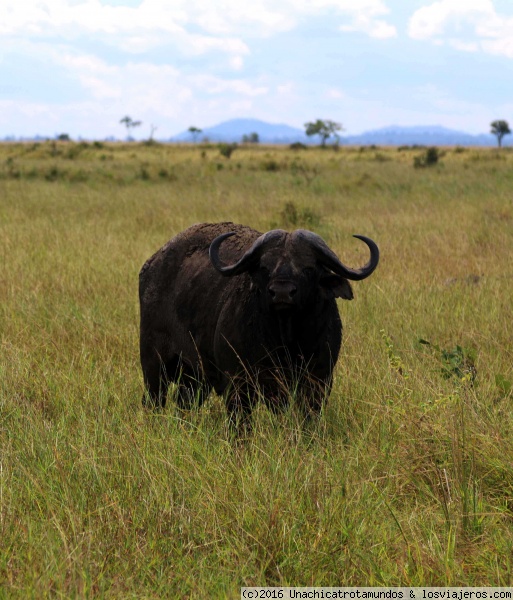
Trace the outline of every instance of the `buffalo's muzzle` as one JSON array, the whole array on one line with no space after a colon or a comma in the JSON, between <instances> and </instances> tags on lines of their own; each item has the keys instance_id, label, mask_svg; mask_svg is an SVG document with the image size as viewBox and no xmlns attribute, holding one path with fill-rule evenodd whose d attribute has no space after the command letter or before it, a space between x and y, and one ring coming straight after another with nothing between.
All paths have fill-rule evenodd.
<instances>
[{"instance_id":1,"label":"buffalo's muzzle","mask_svg":"<svg viewBox=\"0 0 513 600\"><path fill-rule=\"evenodd\" d=\"M273 305L290 305L295 304L294 296L297 294L297 286L293 282L276 280L269 284L268 289L269 294Z\"/></svg>"}]
</instances>

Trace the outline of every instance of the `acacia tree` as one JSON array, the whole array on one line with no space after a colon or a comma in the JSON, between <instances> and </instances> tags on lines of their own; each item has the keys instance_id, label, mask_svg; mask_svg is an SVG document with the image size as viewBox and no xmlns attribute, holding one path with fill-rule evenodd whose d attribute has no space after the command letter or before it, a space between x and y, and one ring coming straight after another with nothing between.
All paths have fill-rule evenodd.
<instances>
[{"instance_id":1,"label":"acacia tree","mask_svg":"<svg viewBox=\"0 0 513 600\"><path fill-rule=\"evenodd\" d=\"M120 120L120 123L125 125L127 129L127 139L130 140L131 138L130 133L130 129L141 125L143 123L140 121L133 121L131 117L127 115Z\"/></svg>"},{"instance_id":2,"label":"acacia tree","mask_svg":"<svg viewBox=\"0 0 513 600\"><path fill-rule=\"evenodd\" d=\"M496 120L491 123L491 133L497 137L498 147L501 148L502 144L502 139L504 135L511 134L511 130L510 130L508 122L504 120Z\"/></svg>"},{"instance_id":3,"label":"acacia tree","mask_svg":"<svg viewBox=\"0 0 513 600\"><path fill-rule=\"evenodd\" d=\"M153 138L155 132L158 128L158 127L152 124L150 126L150 135L148 141L152 142L154 141Z\"/></svg>"},{"instance_id":4,"label":"acacia tree","mask_svg":"<svg viewBox=\"0 0 513 600\"><path fill-rule=\"evenodd\" d=\"M188 128L188 130L192 137L194 144L197 140L197 138L202 131L203 130L194 126L192 126Z\"/></svg>"},{"instance_id":5,"label":"acacia tree","mask_svg":"<svg viewBox=\"0 0 513 600\"><path fill-rule=\"evenodd\" d=\"M248 135L249 134L244 134L242 137L242 143L247 144L258 144L260 140L259 135L258 133L254 132L253 132Z\"/></svg>"},{"instance_id":6,"label":"acacia tree","mask_svg":"<svg viewBox=\"0 0 513 600\"><path fill-rule=\"evenodd\" d=\"M307 136L318 135L321 139L321 146L325 146L327 140L333 135L338 140L339 137L337 132L344 130L341 124L330 120L324 120L318 119L314 122L309 122L305 123L305 132Z\"/></svg>"}]
</instances>

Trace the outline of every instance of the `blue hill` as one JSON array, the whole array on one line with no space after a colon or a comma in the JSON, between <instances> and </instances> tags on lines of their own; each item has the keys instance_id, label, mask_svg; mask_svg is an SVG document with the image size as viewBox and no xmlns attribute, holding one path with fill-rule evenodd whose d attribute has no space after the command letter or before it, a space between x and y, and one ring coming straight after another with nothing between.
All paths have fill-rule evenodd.
<instances>
[{"instance_id":1,"label":"blue hill","mask_svg":"<svg viewBox=\"0 0 513 600\"><path fill-rule=\"evenodd\" d=\"M217 142L240 142L243 136L253 133L257 133L261 142L266 143L281 143L286 144L298 141L306 142L304 131L285 124L274 124L255 119L233 119L208 128L204 128L197 139L206 139ZM192 137L189 131L185 131L173 137L169 141L191 141Z\"/></svg>"},{"instance_id":2,"label":"blue hill","mask_svg":"<svg viewBox=\"0 0 513 600\"><path fill-rule=\"evenodd\" d=\"M416 145L478 146L497 146L496 137L491 134L484 134L474 135L440 126L390 126L353 136L347 136L343 137L343 143L359 145L372 145L370 144L389 146ZM503 142L507 142L506 137Z\"/></svg>"},{"instance_id":3,"label":"blue hill","mask_svg":"<svg viewBox=\"0 0 513 600\"><path fill-rule=\"evenodd\" d=\"M341 135L340 144L345 145L370 145L395 146L411 145L468 146L497 146L497 138L490 133L474 135L440 126L390 126L356 135ZM319 144L319 139L315 136L310 138L305 135L304 130L284 124L274 124L255 119L232 119L204 129L198 136L198 140L206 140L214 142L241 142L244 135L257 133L261 143L286 144L301 142L307 144ZM189 142L193 140L189 131L184 131L168 140L174 142ZM513 135L504 137L503 146L511 146L513 142Z\"/></svg>"}]
</instances>

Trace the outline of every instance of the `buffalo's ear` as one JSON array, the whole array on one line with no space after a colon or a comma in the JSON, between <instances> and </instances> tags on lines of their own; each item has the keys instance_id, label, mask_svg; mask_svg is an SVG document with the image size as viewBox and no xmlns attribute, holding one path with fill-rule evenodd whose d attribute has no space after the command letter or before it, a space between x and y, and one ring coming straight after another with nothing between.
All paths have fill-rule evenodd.
<instances>
[{"instance_id":1,"label":"buffalo's ear","mask_svg":"<svg viewBox=\"0 0 513 600\"><path fill-rule=\"evenodd\" d=\"M347 279L335 274L330 274L321 278L320 283L322 289L326 297L331 298L340 298L349 300L353 300L353 294L351 286Z\"/></svg>"}]
</instances>

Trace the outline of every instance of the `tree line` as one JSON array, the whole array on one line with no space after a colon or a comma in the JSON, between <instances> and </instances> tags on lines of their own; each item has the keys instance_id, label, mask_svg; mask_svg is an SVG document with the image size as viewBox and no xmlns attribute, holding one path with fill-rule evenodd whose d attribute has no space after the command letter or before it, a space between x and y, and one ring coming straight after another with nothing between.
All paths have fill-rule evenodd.
<instances>
[{"instance_id":1,"label":"tree line","mask_svg":"<svg viewBox=\"0 0 513 600\"><path fill-rule=\"evenodd\" d=\"M308 137L319 136L321 147L325 147L328 140L333 137L335 146L339 144L340 138L339 132L344 131L342 124L328 119L318 119L304 124L305 133ZM506 120L495 120L490 124L491 130L490 132L497 137L498 147L502 147L502 141L504 136L511 133L509 125ZM258 133L254 132L242 136L242 143L247 144L258 144L260 140ZM194 144L198 139L199 135L202 133L202 129L192 126L187 129ZM125 124L128 130L132 127L140 125L141 121L132 121L130 117L125 117L120 122Z\"/></svg>"},{"instance_id":2,"label":"tree line","mask_svg":"<svg viewBox=\"0 0 513 600\"><path fill-rule=\"evenodd\" d=\"M318 136L320 140L320 146L325 147L328 140L333 137L334 139L334 145L338 146L340 139L339 132L344 131L342 124L328 119L318 119L304 124L305 134L309 137ZM490 125L491 128L490 133L496 136L499 149L502 147L502 141L505 135L511 134L511 130L507 120L493 120ZM119 123L124 125L127 130L127 140L131 140L131 130L141 125L142 121L133 119L127 115L121 119ZM260 141L259 134L255 132L242 135L242 144L258 144ZM197 142L202 129L194 126L189 126L188 131L194 144ZM67 141L71 139L68 134L61 134L56 138L62 141ZM149 141L153 141L153 135L157 128L152 123Z\"/></svg>"}]
</instances>

